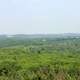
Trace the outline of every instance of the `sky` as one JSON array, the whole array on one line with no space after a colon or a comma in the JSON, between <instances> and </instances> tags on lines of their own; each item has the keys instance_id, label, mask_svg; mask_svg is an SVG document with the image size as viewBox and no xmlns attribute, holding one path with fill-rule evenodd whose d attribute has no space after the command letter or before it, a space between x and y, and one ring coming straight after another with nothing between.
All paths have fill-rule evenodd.
<instances>
[{"instance_id":1,"label":"sky","mask_svg":"<svg viewBox=\"0 0 80 80\"><path fill-rule=\"evenodd\" d=\"M0 0L0 34L46 34L63 33L79 33L80 31L80 0Z\"/></svg>"}]
</instances>

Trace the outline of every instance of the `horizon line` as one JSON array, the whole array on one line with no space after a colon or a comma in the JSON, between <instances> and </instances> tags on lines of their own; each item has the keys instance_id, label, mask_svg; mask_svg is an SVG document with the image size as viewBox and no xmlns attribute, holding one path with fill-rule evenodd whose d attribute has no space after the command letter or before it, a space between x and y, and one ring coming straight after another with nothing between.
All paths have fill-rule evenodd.
<instances>
[{"instance_id":1,"label":"horizon line","mask_svg":"<svg viewBox=\"0 0 80 80\"><path fill-rule=\"evenodd\" d=\"M8 34L3 34L1 33L0 35L53 35L66 34L80 34L80 32L68 32L70 33L66 32L64 33L20 33Z\"/></svg>"}]
</instances>

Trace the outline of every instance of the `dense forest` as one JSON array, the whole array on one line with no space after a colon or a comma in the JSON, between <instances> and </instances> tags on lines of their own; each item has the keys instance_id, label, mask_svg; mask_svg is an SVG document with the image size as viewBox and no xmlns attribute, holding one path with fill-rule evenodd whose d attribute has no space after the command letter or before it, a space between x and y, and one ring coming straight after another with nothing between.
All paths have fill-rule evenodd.
<instances>
[{"instance_id":1,"label":"dense forest","mask_svg":"<svg viewBox=\"0 0 80 80\"><path fill-rule=\"evenodd\" d=\"M62 34L58 35L11 35L0 35L0 80L80 80L80 34Z\"/></svg>"}]
</instances>

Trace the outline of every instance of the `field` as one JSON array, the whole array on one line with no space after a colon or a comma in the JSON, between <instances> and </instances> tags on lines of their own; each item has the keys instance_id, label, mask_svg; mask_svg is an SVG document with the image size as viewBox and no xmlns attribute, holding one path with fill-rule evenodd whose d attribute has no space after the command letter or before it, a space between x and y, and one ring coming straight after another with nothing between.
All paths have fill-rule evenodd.
<instances>
[{"instance_id":1,"label":"field","mask_svg":"<svg viewBox=\"0 0 80 80\"><path fill-rule=\"evenodd\" d=\"M49 36L45 36L45 39L44 36L34 37L36 36L31 37L33 36L24 37L26 36L18 36L20 35L13 37L9 37L1 36L0 39L0 80L80 80L80 37L78 36L68 36L64 37L59 36L57 37Z\"/></svg>"}]
</instances>

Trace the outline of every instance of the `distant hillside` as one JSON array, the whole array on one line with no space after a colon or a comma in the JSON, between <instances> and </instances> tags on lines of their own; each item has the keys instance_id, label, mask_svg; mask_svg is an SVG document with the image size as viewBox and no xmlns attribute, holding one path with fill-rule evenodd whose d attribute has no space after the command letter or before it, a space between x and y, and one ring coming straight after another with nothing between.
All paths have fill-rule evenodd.
<instances>
[{"instance_id":1,"label":"distant hillside","mask_svg":"<svg viewBox=\"0 0 80 80\"><path fill-rule=\"evenodd\" d=\"M6 47L11 46L15 46L19 45L17 46L24 45L29 45L27 44L31 45L35 44L33 45L37 45L40 44L38 45L42 44L40 45L44 44L45 41L47 44L51 44L49 43L51 42L55 43L53 42L56 41L62 40L62 42L65 38L67 41L67 39L71 40L69 39L80 39L80 34L75 33L77 34L68 33L66 34L43 34L29 35L22 34L16 35L0 35L0 47Z\"/></svg>"},{"instance_id":2,"label":"distant hillside","mask_svg":"<svg viewBox=\"0 0 80 80\"><path fill-rule=\"evenodd\" d=\"M25 38L60 38L61 36L61 38L74 37L80 37L80 33L65 33L63 34L30 34L32 35L22 34L10 35L0 35L0 39L3 38L20 38L18 39L22 38L24 39Z\"/></svg>"}]
</instances>

